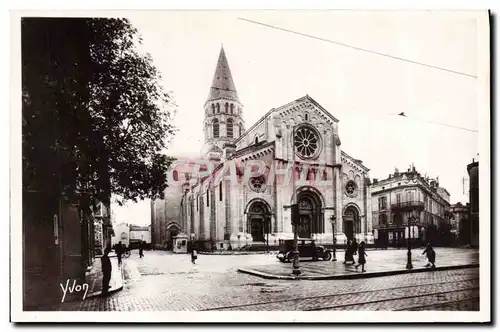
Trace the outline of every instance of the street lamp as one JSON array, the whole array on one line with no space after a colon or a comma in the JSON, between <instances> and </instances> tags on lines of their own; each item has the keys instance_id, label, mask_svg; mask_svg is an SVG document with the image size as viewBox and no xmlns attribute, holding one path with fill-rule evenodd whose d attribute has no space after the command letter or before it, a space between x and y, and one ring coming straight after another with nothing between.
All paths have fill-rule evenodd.
<instances>
[{"instance_id":1,"label":"street lamp","mask_svg":"<svg viewBox=\"0 0 500 332\"><path fill-rule=\"evenodd\" d=\"M332 226L333 234L333 256L332 261L337 261L336 256L336 216L334 213L330 218Z\"/></svg>"},{"instance_id":2,"label":"street lamp","mask_svg":"<svg viewBox=\"0 0 500 332\"><path fill-rule=\"evenodd\" d=\"M407 258L407 262L406 269L412 269L413 267L412 262L411 243L411 223L413 216L409 216L408 221L408 245Z\"/></svg>"}]
</instances>

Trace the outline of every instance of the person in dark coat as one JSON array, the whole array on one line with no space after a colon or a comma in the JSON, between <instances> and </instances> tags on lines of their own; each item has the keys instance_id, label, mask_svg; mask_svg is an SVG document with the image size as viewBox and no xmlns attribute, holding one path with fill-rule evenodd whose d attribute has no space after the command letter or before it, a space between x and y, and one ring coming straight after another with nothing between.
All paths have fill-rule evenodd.
<instances>
[{"instance_id":1,"label":"person in dark coat","mask_svg":"<svg viewBox=\"0 0 500 332\"><path fill-rule=\"evenodd\" d=\"M191 261L194 265L197 258L197 253L196 248L193 242L189 242L188 245L188 251L191 255Z\"/></svg>"},{"instance_id":2,"label":"person in dark coat","mask_svg":"<svg viewBox=\"0 0 500 332\"><path fill-rule=\"evenodd\" d=\"M122 243L121 241L116 245L115 250L117 257L118 261L118 265L121 266L122 261L123 249Z\"/></svg>"},{"instance_id":3,"label":"person in dark coat","mask_svg":"<svg viewBox=\"0 0 500 332\"><path fill-rule=\"evenodd\" d=\"M110 287L110 284L109 286L111 276L112 268L111 262L109 256L109 254L111 250L112 249L108 247L104 250L104 254L101 258L101 263L103 276L102 285L102 290L101 295L107 295Z\"/></svg>"},{"instance_id":4,"label":"person in dark coat","mask_svg":"<svg viewBox=\"0 0 500 332\"><path fill-rule=\"evenodd\" d=\"M353 238L352 243L352 251L353 255L357 255L358 248L358 244L355 238L354 240Z\"/></svg>"},{"instance_id":5,"label":"person in dark coat","mask_svg":"<svg viewBox=\"0 0 500 332\"><path fill-rule=\"evenodd\" d=\"M358 249L358 265L356 265L356 271L361 264L362 268L362 272L365 272L364 266L366 262L365 256L367 256L366 252L365 251L365 242L363 241L360 242Z\"/></svg>"},{"instance_id":6,"label":"person in dark coat","mask_svg":"<svg viewBox=\"0 0 500 332\"><path fill-rule=\"evenodd\" d=\"M430 243L428 243L426 247L426 248L422 254L426 254L427 259L428 261L426 265L425 266L427 267L432 266L433 268L437 267L435 265L435 259L436 255L435 252Z\"/></svg>"},{"instance_id":7,"label":"person in dark coat","mask_svg":"<svg viewBox=\"0 0 500 332\"><path fill-rule=\"evenodd\" d=\"M144 256L143 252L144 248L144 241L141 241L139 244L139 258L145 257Z\"/></svg>"},{"instance_id":8,"label":"person in dark coat","mask_svg":"<svg viewBox=\"0 0 500 332\"><path fill-rule=\"evenodd\" d=\"M345 259L343 264L347 264L345 263L350 262L353 264L354 264L353 252L353 248L352 241L350 240L348 240L346 245L345 254Z\"/></svg>"}]
</instances>

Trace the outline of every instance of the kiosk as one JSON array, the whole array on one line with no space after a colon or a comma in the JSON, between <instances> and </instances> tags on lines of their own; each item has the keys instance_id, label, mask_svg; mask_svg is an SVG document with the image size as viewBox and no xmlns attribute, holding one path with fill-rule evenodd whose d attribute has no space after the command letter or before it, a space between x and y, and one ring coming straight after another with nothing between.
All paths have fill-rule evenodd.
<instances>
[{"instance_id":1,"label":"kiosk","mask_svg":"<svg viewBox=\"0 0 500 332\"><path fill-rule=\"evenodd\" d=\"M173 253L187 253L187 246L189 237L185 234L181 233L174 237L173 238Z\"/></svg>"}]
</instances>

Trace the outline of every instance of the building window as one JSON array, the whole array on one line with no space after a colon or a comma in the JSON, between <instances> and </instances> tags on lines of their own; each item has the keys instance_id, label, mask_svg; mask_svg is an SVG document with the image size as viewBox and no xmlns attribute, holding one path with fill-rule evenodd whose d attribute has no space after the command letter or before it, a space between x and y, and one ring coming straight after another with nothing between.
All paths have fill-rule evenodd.
<instances>
[{"instance_id":1,"label":"building window","mask_svg":"<svg viewBox=\"0 0 500 332\"><path fill-rule=\"evenodd\" d=\"M215 105L213 104L211 105L212 109L212 114L215 114Z\"/></svg>"},{"instance_id":2,"label":"building window","mask_svg":"<svg viewBox=\"0 0 500 332\"><path fill-rule=\"evenodd\" d=\"M383 196L385 197L379 197L379 210L383 210L387 208L387 197Z\"/></svg>"},{"instance_id":3,"label":"building window","mask_svg":"<svg viewBox=\"0 0 500 332\"><path fill-rule=\"evenodd\" d=\"M255 139L254 143L255 141L255 145L256 144L260 143L259 142L258 136L256 136Z\"/></svg>"},{"instance_id":4,"label":"building window","mask_svg":"<svg viewBox=\"0 0 500 332\"><path fill-rule=\"evenodd\" d=\"M206 202L207 208L209 205L209 189L207 189L206 192L207 200L206 198L207 201Z\"/></svg>"},{"instance_id":5,"label":"building window","mask_svg":"<svg viewBox=\"0 0 500 332\"><path fill-rule=\"evenodd\" d=\"M232 119L228 119L227 122L227 137L229 138L233 138L233 121Z\"/></svg>"},{"instance_id":6,"label":"building window","mask_svg":"<svg viewBox=\"0 0 500 332\"><path fill-rule=\"evenodd\" d=\"M213 127L213 137L215 138L219 138L219 123L218 119L214 119L212 123Z\"/></svg>"},{"instance_id":7,"label":"building window","mask_svg":"<svg viewBox=\"0 0 500 332\"><path fill-rule=\"evenodd\" d=\"M308 115L306 112L305 117L305 121L308 121Z\"/></svg>"},{"instance_id":8,"label":"building window","mask_svg":"<svg viewBox=\"0 0 500 332\"><path fill-rule=\"evenodd\" d=\"M232 103L230 106L230 112L232 115L234 110L234 106Z\"/></svg>"},{"instance_id":9,"label":"building window","mask_svg":"<svg viewBox=\"0 0 500 332\"><path fill-rule=\"evenodd\" d=\"M178 171L176 170L174 170L172 174L173 178L174 181L178 181Z\"/></svg>"},{"instance_id":10,"label":"building window","mask_svg":"<svg viewBox=\"0 0 500 332\"><path fill-rule=\"evenodd\" d=\"M240 123L239 128L239 137L243 136L242 135L242 126Z\"/></svg>"},{"instance_id":11,"label":"building window","mask_svg":"<svg viewBox=\"0 0 500 332\"><path fill-rule=\"evenodd\" d=\"M413 191L409 191L408 193L407 191L407 201L410 202L414 201L414 193Z\"/></svg>"},{"instance_id":12,"label":"building window","mask_svg":"<svg viewBox=\"0 0 500 332\"><path fill-rule=\"evenodd\" d=\"M198 212L199 208L199 196L197 196L196 201L196 209Z\"/></svg>"},{"instance_id":13,"label":"building window","mask_svg":"<svg viewBox=\"0 0 500 332\"><path fill-rule=\"evenodd\" d=\"M386 226L387 224L387 215L385 214L380 214L379 217L379 224L382 226Z\"/></svg>"},{"instance_id":14,"label":"building window","mask_svg":"<svg viewBox=\"0 0 500 332\"><path fill-rule=\"evenodd\" d=\"M264 192L266 188L265 178L262 174L262 176L250 178L249 183L250 188L254 191L258 193Z\"/></svg>"},{"instance_id":15,"label":"building window","mask_svg":"<svg viewBox=\"0 0 500 332\"><path fill-rule=\"evenodd\" d=\"M229 105L226 101L225 106L225 113L228 113L228 107Z\"/></svg>"},{"instance_id":16,"label":"building window","mask_svg":"<svg viewBox=\"0 0 500 332\"><path fill-rule=\"evenodd\" d=\"M397 194L396 195L396 201L398 205L401 204L401 194L399 193Z\"/></svg>"},{"instance_id":17,"label":"building window","mask_svg":"<svg viewBox=\"0 0 500 332\"><path fill-rule=\"evenodd\" d=\"M218 103L216 104L217 112L218 113L220 113L220 104Z\"/></svg>"},{"instance_id":18,"label":"building window","mask_svg":"<svg viewBox=\"0 0 500 332\"><path fill-rule=\"evenodd\" d=\"M349 180L346 185L345 187L345 191L347 195L347 196L351 197L355 197L356 196L356 192L357 186L354 180Z\"/></svg>"},{"instance_id":19,"label":"building window","mask_svg":"<svg viewBox=\"0 0 500 332\"><path fill-rule=\"evenodd\" d=\"M222 189L222 180L219 184L219 199L221 202L223 198Z\"/></svg>"},{"instance_id":20,"label":"building window","mask_svg":"<svg viewBox=\"0 0 500 332\"><path fill-rule=\"evenodd\" d=\"M296 149L296 153L303 159L309 159L317 157L320 151L320 140L319 135L316 130L309 126L304 126L299 127L295 132L294 143Z\"/></svg>"}]
</instances>

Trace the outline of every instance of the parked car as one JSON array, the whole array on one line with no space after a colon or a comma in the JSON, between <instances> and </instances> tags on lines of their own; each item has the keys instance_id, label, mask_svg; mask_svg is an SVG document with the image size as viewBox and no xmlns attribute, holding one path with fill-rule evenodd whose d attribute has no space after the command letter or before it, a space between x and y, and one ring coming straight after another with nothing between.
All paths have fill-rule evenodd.
<instances>
[{"instance_id":1,"label":"parked car","mask_svg":"<svg viewBox=\"0 0 500 332\"><path fill-rule=\"evenodd\" d=\"M315 246L315 239L305 238L298 238L298 245L299 257L307 257L313 260L321 259L326 261L331 260L332 254L330 250L326 249L322 246ZM293 262L294 240L292 239L279 239L279 251L276 257L282 262Z\"/></svg>"}]
</instances>

